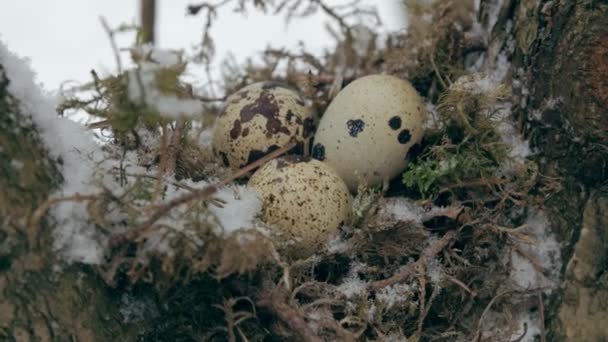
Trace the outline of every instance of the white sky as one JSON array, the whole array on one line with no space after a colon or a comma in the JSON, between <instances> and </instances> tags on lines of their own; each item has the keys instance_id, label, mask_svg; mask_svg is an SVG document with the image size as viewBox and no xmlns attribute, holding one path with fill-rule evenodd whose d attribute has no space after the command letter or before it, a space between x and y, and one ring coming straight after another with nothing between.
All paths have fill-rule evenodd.
<instances>
[{"instance_id":1,"label":"white sky","mask_svg":"<svg viewBox=\"0 0 608 342\"><path fill-rule=\"evenodd\" d=\"M114 57L107 37L99 21L99 16L104 16L112 27L125 23L136 23L138 14L138 0L13 0L0 3L0 39L6 43L11 51L31 58L33 68L38 74L38 80L48 90L56 90L63 81L70 80L85 82L90 80L89 71L93 68L102 73L115 70ZM289 27L285 27L283 17L266 15L253 11L246 17L233 13L228 8L221 12L215 23L213 34L216 41L218 62L229 50L240 60L253 55L269 45L295 47L300 40L305 41L307 46L318 49L330 42L322 24L328 19L322 15L293 22ZM157 45L162 48L185 49L187 53L201 39L203 16L185 17L186 5L200 2L193 0L158 0ZM377 5L385 27L390 30L399 30L403 26L401 16L403 11L399 9L400 0L367 0L366 3ZM133 38L125 35L118 42L120 47L129 47ZM329 0L333 4L341 1Z\"/></svg>"}]
</instances>

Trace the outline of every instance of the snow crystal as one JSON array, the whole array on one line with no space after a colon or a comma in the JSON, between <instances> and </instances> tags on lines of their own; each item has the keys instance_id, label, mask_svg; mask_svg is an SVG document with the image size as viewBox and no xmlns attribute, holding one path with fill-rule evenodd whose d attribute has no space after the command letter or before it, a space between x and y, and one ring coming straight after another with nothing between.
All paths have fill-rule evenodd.
<instances>
[{"instance_id":1,"label":"snow crystal","mask_svg":"<svg viewBox=\"0 0 608 342\"><path fill-rule=\"evenodd\" d=\"M535 268L531 261L527 258L514 251L511 252L510 260L512 268L510 277L514 284L525 289L530 289L543 288L548 293L558 285L560 271L562 264L559 244L550 230L550 225L546 216L543 211L537 210L531 210L525 223L527 227L522 231L534 239L530 244L523 241L518 242L517 247L544 269L544 274Z\"/></svg>"},{"instance_id":2,"label":"snow crystal","mask_svg":"<svg viewBox=\"0 0 608 342\"><path fill-rule=\"evenodd\" d=\"M214 197L223 201L222 207L214 206L210 206L210 210L217 218L224 230L224 234L227 235L239 229L250 229L255 227L255 218L262 208L262 202L258 193L254 190L245 186L227 186L218 190Z\"/></svg>"},{"instance_id":3,"label":"snow crystal","mask_svg":"<svg viewBox=\"0 0 608 342\"><path fill-rule=\"evenodd\" d=\"M55 105L34 81L35 73L31 70L28 59L19 57L14 54L0 41L0 62L3 66L9 81L9 92L17 98L23 115L29 115L38 128L43 142L49 153L50 157L63 160L60 166L63 177L62 188L55 193L56 197L70 196L76 193L89 194L93 190L89 183L94 170L94 163L98 161L101 154L100 147L94 142L93 137L80 125L67 119L59 117L55 110ZM67 261L79 261L87 263L95 263L99 261L101 256L101 249L99 243L95 240L87 223L87 212L84 204L68 201L57 205L52 211L56 224L54 248L64 251Z\"/></svg>"}]
</instances>

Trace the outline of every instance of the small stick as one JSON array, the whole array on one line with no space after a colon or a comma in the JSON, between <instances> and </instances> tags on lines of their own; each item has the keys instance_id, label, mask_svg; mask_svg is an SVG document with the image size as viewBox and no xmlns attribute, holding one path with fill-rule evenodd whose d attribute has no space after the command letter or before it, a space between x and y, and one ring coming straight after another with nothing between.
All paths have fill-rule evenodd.
<instances>
[{"instance_id":1,"label":"small stick","mask_svg":"<svg viewBox=\"0 0 608 342\"><path fill-rule=\"evenodd\" d=\"M101 23L109 38L114 55L117 66L118 71L118 75L122 73L122 64L119 52L119 50L114 39L114 32L112 31L104 17L100 16L99 19Z\"/></svg>"}]
</instances>

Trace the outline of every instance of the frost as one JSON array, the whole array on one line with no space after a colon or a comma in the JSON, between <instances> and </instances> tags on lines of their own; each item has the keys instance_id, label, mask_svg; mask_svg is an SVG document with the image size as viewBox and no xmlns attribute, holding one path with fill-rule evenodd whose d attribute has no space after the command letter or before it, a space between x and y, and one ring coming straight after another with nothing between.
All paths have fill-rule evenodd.
<instances>
[{"instance_id":1,"label":"frost","mask_svg":"<svg viewBox=\"0 0 608 342\"><path fill-rule=\"evenodd\" d=\"M559 244L550 230L550 225L544 212L532 209L525 223L527 227L523 231L533 240L528 243L521 241L518 243L517 248L533 259L536 264L544 269L539 271L528 258L521 255L517 251L512 251L510 257L512 268L510 277L515 285L525 289L534 289L541 288L548 292L557 287L562 264Z\"/></svg>"},{"instance_id":2,"label":"frost","mask_svg":"<svg viewBox=\"0 0 608 342\"><path fill-rule=\"evenodd\" d=\"M0 61L10 82L8 87L11 94L18 100L23 115L29 115L38 129L43 142L48 151L51 158L63 160L59 166L63 176L62 188L55 193L56 197L70 196L76 193L89 194L94 190L89 182L94 171L96 162L100 161L102 155L100 147L94 142L92 135L85 131L81 125L67 119L59 117L55 110L55 105L34 81L35 73L29 68L29 60L21 58L10 52L4 44L0 41ZM68 261L79 261L87 263L96 263L100 260L101 252L100 245L91 232L94 231L87 222L87 212L84 204L71 201L61 203L52 210L52 214L56 221L54 248L63 251Z\"/></svg>"}]
</instances>

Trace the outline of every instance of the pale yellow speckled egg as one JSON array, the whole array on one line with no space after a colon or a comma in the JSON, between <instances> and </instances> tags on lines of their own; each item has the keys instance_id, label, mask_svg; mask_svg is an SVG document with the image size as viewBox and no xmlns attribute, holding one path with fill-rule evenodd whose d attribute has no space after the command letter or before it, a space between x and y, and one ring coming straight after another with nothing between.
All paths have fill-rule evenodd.
<instances>
[{"instance_id":1,"label":"pale yellow speckled egg","mask_svg":"<svg viewBox=\"0 0 608 342\"><path fill-rule=\"evenodd\" d=\"M328 107L319 124L312 149L312 157L323 161L335 169L344 180L351 191L356 191L361 178L370 186L379 185L403 172L407 163L409 149L421 140L423 135L423 124L426 118L426 111L422 99L410 83L393 76L383 75L371 75L355 80L338 93Z\"/></svg>"},{"instance_id":2,"label":"pale yellow speckled egg","mask_svg":"<svg viewBox=\"0 0 608 342\"><path fill-rule=\"evenodd\" d=\"M267 154L292 142L297 144L292 153L302 154L314 131L315 125L315 118L313 113L298 93L290 88L277 82L260 82L249 85L228 97L224 109L216 121L214 130L213 147L215 154L223 161L224 165L237 170Z\"/></svg>"},{"instance_id":3,"label":"pale yellow speckled egg","mask_svg":"<svg viewBox=\"0 0 608 342\"><path fill-rule=\"evenodd\" d=\"M287 255L294 257L307 257L320 250L332 235L336 234L341 226L350 223L352 207L351 196L345 183L335 171L325 164L317 160L295 156L286 156L269 162L259 169L251 178L248 185L259 193L263 199L262 221L275 231L283 246L289 245Z\"/></svg>"}]
</instances>

